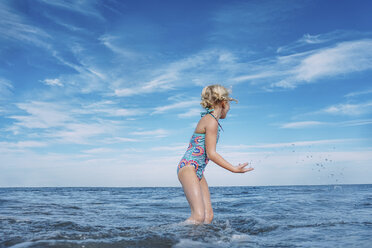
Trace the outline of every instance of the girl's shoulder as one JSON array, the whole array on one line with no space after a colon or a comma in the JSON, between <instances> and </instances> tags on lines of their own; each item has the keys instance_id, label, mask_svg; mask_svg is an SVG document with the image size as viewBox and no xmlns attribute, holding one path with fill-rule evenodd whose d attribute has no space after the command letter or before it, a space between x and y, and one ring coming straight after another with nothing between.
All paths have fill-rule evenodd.
<instances>
[{"instance_id":1,"label":"girl's shoulder","mask_svg":"<svg viewBox=\"0 0 372 248\"><path fill-rule=\"evenodd\" d=\"M195 132L193 133L198 133L205 134L207 129L218 129L218 124L216 120L211 116L209 115L204 115L199 121L195 129Z\"/></svg>"}]
</instances>

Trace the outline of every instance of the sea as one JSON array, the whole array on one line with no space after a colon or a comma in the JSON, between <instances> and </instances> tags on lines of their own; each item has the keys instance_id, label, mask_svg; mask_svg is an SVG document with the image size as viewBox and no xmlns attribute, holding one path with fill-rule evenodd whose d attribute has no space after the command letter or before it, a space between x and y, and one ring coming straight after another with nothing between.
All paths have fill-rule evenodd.
<instances>
[{"instance_id":1,"label":"sea","mask_svg":"<svg viewBox=\"0 0 372 248\"><path fill-rule=\"evenodd\" d=\"M215 217L212 223L196 225L183 223L190 215L189 206L181 187L126 187L122 188L90 187L0 188L0 247L22 248L27 247L98 247L103 248L112 247L262 247L372 247L372 184L357 185L278 186L210 187L211 199Z\"/></svg>"}]
</instances>

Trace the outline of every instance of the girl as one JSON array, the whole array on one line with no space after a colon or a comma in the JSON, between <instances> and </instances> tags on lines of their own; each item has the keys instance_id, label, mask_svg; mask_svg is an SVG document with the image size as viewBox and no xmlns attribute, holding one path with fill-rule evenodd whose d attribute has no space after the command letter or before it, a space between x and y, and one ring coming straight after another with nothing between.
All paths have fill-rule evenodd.
<instances>
[{"instance_id":1,"label":"girl","mask_svg":"<svg viewBox=\"0 0 372 248\"><path fill-rule=\"evenodd\" d=\"M245 168L249 163L240 164L234 167L216 152L216 147L219 137L220 127L223 131L218 119L225 119L230 107L230 101L237 101L229 96L228 90L224 87L220 85L211 85L205 87L202 91L201 100L201 104L206 110L196 127L194 134L192 135L190 143L185 154L179 163L177 169L178 178L182 185L185 194L191 209L191 216L184 222L188 223L197 224L203 223L210 224L213 218L213 210L211 204L210 195L208 185L203 173L208 161L211 160L218 165L234 173L244 173L253 170L253 168Z\"/></svg>"}]
</instances>

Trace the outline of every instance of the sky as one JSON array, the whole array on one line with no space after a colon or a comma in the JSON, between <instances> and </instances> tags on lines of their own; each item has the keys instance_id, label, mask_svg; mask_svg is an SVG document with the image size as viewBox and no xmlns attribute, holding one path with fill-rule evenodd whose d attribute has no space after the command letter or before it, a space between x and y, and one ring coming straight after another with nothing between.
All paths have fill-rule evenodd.
<instances>
[{"instance_id":1,"label":"sky","mask_svg":"<svg viewBox=\"0 0 372 248\"><path fill-rule=\"evenodd\" d=\"M140 187L181 186L176 175L177 165L185 152L201 114L200 97L203 86L220 83L230 90L239 103L232 102L227 118L219 121L223 128L217 146L217 152L232 164L248 162L255 170L244 174L234 174L210 161L204 174L209 186L244 186L354 184L372 183L372 14L372 3L368 1L275 1L211 1L159 1L29 0L5 0L0 2L0 187L54 187L67 186Z\"/></svg>"}]
</instances>

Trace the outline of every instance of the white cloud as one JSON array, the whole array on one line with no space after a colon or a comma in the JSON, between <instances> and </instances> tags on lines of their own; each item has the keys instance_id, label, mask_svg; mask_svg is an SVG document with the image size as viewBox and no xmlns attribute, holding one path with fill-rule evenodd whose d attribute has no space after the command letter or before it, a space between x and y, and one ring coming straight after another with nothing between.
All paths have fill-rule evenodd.
<instances>
[{"instance_id":1,"label":"white cloud","mask_svg":"<svg viewBox=\"0 0 372 248\"><path fill-rule=\"evenodd\" d=\"M307 49L316 45L326 43L349 40L359 38L359 39L364 38L368 38L371 34L371 32L361 32L353 30L335 30L330 32L321 34L315 34L313 35L308 33L304 34L301 38L294 42L284 46L282 46L277 49L277 53L289 53L301 49Z\"/></svg>"},{"instance_id":2,"label":"white cloud","mask_svg":"<svg viewBox=\"0 0 372 248\"><path fill-rule=\"evenodd\" d=\"M129 110L117 108L114 104L110 104L110 101L96 104L96 107L91 109L82 107L78 104L52 103L52 102L30 101L32 102L19 103L15 105L20 109L28 113L25 115L11 115L7 117L15 120L12 126L6 128L3 130L12 132L15 134L22 134L28 137L36 137L46 139L52 142L61 143L87 144L95 139L103 140L101 134L106 136L106 143L131 142L137 142L137 139L127 138L119 138L113 141L107 141L112 136L116 136L116 131L124 129L123 120L111 120L110 117L137 115L139 114L137 110ZM32 131L27 129L38 129ZM111 108L105 105L112 105ZM106 109L102 109L103 105Z\"/></svg>"},{"instance_id":3,"label":"white cloud","mask_svg":"<svg viewBox=\"0 0 372 248\"><path fill-rule=\"evenodd\" d=\"M156 114L163 113L169 110L180 109L184 109L186 110L191 106L200 104L200 100L194 100L192 99L188 101L182 101L178 102L163 106L157 107L153 110L155 111L151 113L151 115Z\"/></svg>"},{"instance_id":4,"label":"white cloud","mask_svg":"<svg viewBox=\"0 0 372 248\"><path fill-rule=\"evenodd\" d=\"M368 125L372 124L372 119L359 119L357 120L345 121L340 123L340 125L347 126L355 126Z\"/></svg>"},{"instance_id":5,"label":"white cloud","mask_svg":"<svg viewBox=\"0 0 372 248\"><path fill-rule=\"evenodd\" d=\"M58 78L54 79L46 79L42 81L47 85L54 86L63 86L63 84L61 82Z\"/></svg>"},{"instance_id":6,"label":"white cloud","mask_svg":"<svg viewBox=\"0 0 372 248\"><path fill-rule=\"evenodd\" d=\"M96 1L73 1L57 0L51 1L43 0L39 0L39 1L44 3L45 4L59 8L70 11L76 12L83 15L88 16L94 17L100 20L104 20L104 19L96 7L97 3Z\"/></svg>"},{"instance_id":7,"label":"white cloud","mask_svg":"<svg viewBox=\"0 0 372 248\"><path fill-rule=\"evenodd\" d=\"M31 43L40 47L49 48L50 46L46 41L46 39L50 39L52 37L48 33L37 27L33 26L29 24L26 24L27 20L26 19L17 14L15 10L9 8L8 4L4 1L0 1L0 17L1 15L0 30L1 38L6 38L8 39Z\"/></svg>"},{"instance_id":8,"label":"white cloud","mask_svg":"<svg viewBox=\"0 0 372 248\"><path fill-rule=\"evenodd\" d=\"M168 135L169 133L169 131L162 129L157 129L155 130L143 131L139 131L131 132L130 134L134 135L145 136L160 137L164 137Z\"/></svg>"},{"instance_id":9,"label":"white cloud","mask_svg":"<svg viewBox=\"0 0 372 248\"><path fill-rule=\"evenodd\" d=\"M232 2L227 5L219 6L212 12L210 18L213 22L207 37L213 44L218 43L226 46L230 44L235 44L236 41L247 41L255 40L254 38L263 36L267 37L267 33L274 33L278 26L280 26L281 22L292 17L294 12L303 11L300 9L308 5L304 2L294 1L279 2L281 1L263 1L259 2L251 1L241 1L237 2Z\"/></svg>"},{"instance_id":10,"label":"white cloud","mask_svg":"<svg viewBox=\"0 0 372 248\"><path fill-rule=\"evenodd\" d=\"M132 116L141 115L145 113L144 111L137 109L117 109L111 114L114 116Z\"/></svg>"},{"instance_id":11,"label":"white cloud","mask_svg":"<svg viewBox=\"0 0 372 248\"><path fill-rule=\"evenodd\" d=\"M324 77L329 76L340 75L360 71L372 69L372 40L366 39L367 40L362 40L339 43L334 47L322 49L311 55L303 59L295 69L295 73L294 76L297 81L304 81L309 82Z\"/></svg>"},{"instance_id":12,"label":"white cloud","mask_svg":"<svg viewBox=\"0 0 372 248\"><path fill-rule=\"evenodd\" d=\"M366 103L354 104L343 104L333 105L326 108L320 111L321 112L327 113L335 115L341 115L356 116L365 114L370 113L372 112L372 102L364 102Z\"/></svg>"},{"instance_id":13,"label":"white cloud","mask_svg":"<svg viewBox=\"0 0 372 248\"><path fill-rule=\"evenodd\" d=\"M201 108L193 108L183 113L178 114L177 116L180 118L186 118L200 116L200 113L203 112L199 109Z\"/></svg>"},{"instance_id":14,"label":"white cloud","mask_svg":"<svg viewBox=\"0 0 372 248\"><path fill-rule=\"evenodd\" d=\"M92 144L90 138L96 137L103 134L109 134L112 130L110 129L110 125L106 125L95 123L85 124L87 123L69 123L65 125L64 130L59 130L47 133L47 136L53 138L57 139L57 141L63 143L86 144Z\"/></svg>"},{"instance_id":15,"label":"white cloud","mask_svg":"<svg viewBox=\"0 0 372 248\"><path fill-rule=\"evenodd\" d=\"M27 140L27 141L9 142L0 142L0 147L13 148L27 148L40 147L44 147L48 145L46 142L37 141Z\"/></svg>"},{"instance_id":16,"label":"white cloud","mask_svg":"<svg viewBox=\"0 0 372 248\"><path fill-rule=\"evenodd\" d=\"M280 123L280 128L294 129L305 128L321 126L327 125L328 126L336 126L340 127L349 126L356 126L367 125L372 124L372 119L358 119L356 120L345 121L329 122L309 121L296 122L292 122L281 124Z\"/></svg>"},{"instance_id":17,"label":"white cloud","mask_svg":"<svg viewBox=\"0 0 372 248\"><path fill-rule=\"evenodd\" d=\"M86 107L82 110L78 110L79 113L91 114L95 113L99 113L106 114L109 116L120 117L133 116L137 116L145 114L146 112L148 112L141 108L121 108L114 106L110 106L112 107L106 106L108 107L92 108Z\"/></svg>"},{"instance_id":18,"label":"white cloud","mask_svg":"<svg viewBox=\"0 0 372 248\"><path fill-rule=\"evenodd\" d=\"M89 35L89 31L86 31L88 30L76 26L68 23L66 23L70 20L66 19L62 20L55 15L52 15L48 13L50 12L45 12L41 14L45 15L44 16L58 25L62 26L62 27L66 28L71 31L75 32L84 33L88 33Z\"/></svg>"},{"instance_id":19,"label":"white cloud","mask_svg":"<svg viewBox=\"0 0 372 248\"><path fill-rule=\"evenodd\" d=\"M67 122L72 120L71 116L61 106L57 104L46 102L33 101L28 103L18 103L17 107L27 112L30 115L17 115L9 116L9 118L17 120L16 125L29 128L46 128L62 126Z\"/></svg>"},{"instance_id":20,"label":"white cloud","mask_svg":"<svg viewBox=\"0 0 372 248\"><path fill-rule=\"evenodd\" d=\"M101 148L95 148L87 150L82 151L82 153L86 153L96 155L96 154L111 153L117 150L108 148L103 147L99 147Z\"/></svg>"},{"instance_id":21,"label":"white cloud","mask_svg":"<svg viewBox=\"0 0 372 248\"><path fill-rule=\"evenodd\" d=\"M122 108L117 105L121 105L120 104L116 102L109 100L102 100L104 101L95 102L87 104L82 103L82 104L81 108L77 108L70 111L77 114L97 114L97 113L112 117L117 117L138 116L143 115L147 113L149 111L142 108ZM128 120L129 118L125 119Z\"/></svg>"},{"instance_id":22,"label":"white cloud","mask_svg":"<svg viewBox=\"0 0 372 248\"><path fill-rule=\"evenodd\" d=\"M13 88L14 88L12 84L9 80L1 78L0 79L0 96L1 98L5 98L11 95L12 95Z\"/></svg>"},{"instance_id":23,"label":"white cloud","mask_svg":"<svg viewBox=\"0 0 372 248\"><path fill-rule=\"evenodd\" d=\"M351 92L345 95L345 97L353 97L361 95L370 94L372 93L372 89L366 89L366 90L354 92Z\"/></svg>"},{"instance_id":24,"label":"white cloud","mask_svg":"<svg viewBox=\"0 0 372 248\"><path fill-rule=\"evenodd\" d=\"M270 88L277 87L294 89L300 84L314 82L323 78L342 75L360 71L372 70L372 39L363 39L359 40L341 42L333 46L311 50L306 52L302 52L285 56L278 56L275 60L271 59L262 59L258 61L250 63L249 66L251 73L234 77L233 82L251 81L256 84L259 83L266 85ZM277 81L272 83L272 81Z\"/></svg>"},{"instance_id":25,"label":"white cloud","mask_svg":"<svg viewBox=\"0 0 372 248\"><path fill-rule=\"evenodd\" d=\"M121 97L125 96L140 95L156 92L159 92L167 90L173 89L174 87L172 82L177 79L176 75L170 72L159 76L152 80L138 86L130 88L125 88L115 89L115 95Z\"/></svg>"},{"instance_id":26,"label":"white cloud","mask_svg":"<svg viewBox=\"0 0 372 248\"><path fill-rule=\"evenodd\" d=\"M115 44L119 41L118 40L120 41L120 37L116 37L111 35L106 35L108 34L101 36L99 39L101 42L103 44L108 48L114 52L114 53L124 57L126 58L133 59L139 58L140 54L137 53L126 48L122 45Z\"/></svg>"},{"instance_id":27,"label":"white cloud","mask_svg":"<svg viewBox=\"0 0 372 248\"><path fill-rule=\"evenodd\" d=\"M71 51L73 52L78 63L70 62L64 58L58 51L52 51L52 56L57 59L57 61L63 65L73 69L79 74L65 74L61 75L58 79L60 82L64 82L64 86L66 86L66 91L76 91L81 92L86 94L88 93L107 90L107 81L112 80L112 76L109 69L101 68L95 65L92 58L89 57L82 54L81 49L79 45L73 46L71 43Z\"/></svg>"},{"instance_id":28,"label":"white cloud","mask_svg":"<svg viewBox=\"0 0 372 248\"><path fill-rule=\"evenodd\" d=\"M312 127L321 125L325 124L324 122L314 121L303 121L301 122L296 122L286 123L281 125L281 128L297 128Z\"/></svg>"},{"instance_id":29,"label":"white cloud","mask_svg":"<svg viewBox=\"0 0 372 248\"><path fill-rule=\"evenodd\" d=\"M110 138L107 138L102 141L104 143L110 144L114 143L131 142L139 142L143 140L139 139L123 137L114 137Z\"/></svg>"},{"instance_id":30,"label":"white cloud","mask_svg":"<svg viewBox=\"0 0 372 248\"><path fill-rule=\"evenodd\" d=\"M158 69L151 69L145 74L152 75L152 79L144 82L145 83L137 83L137 85L132 87L116 87L114 94L120 97L147 94L156 92L169 91L175 89L180 86L191 83L198 85L205 85L213 83L217 83L227 81L230 77L237 69L234 55L228 51L215 49L208 50L205 50L181 59L161 65Z\"/></svg>"},{"instance_id":31,"label":"white cloud","mask_svg":"<svg viewBox=\"0 0 372 248\"><path fill-rule=\"evenodd\" d=\"M317 44L322 43L327 41L329 40L322 37L320 36L322 35L316 35L304 34L302 38L298 41L309 44Z\"/></svg>"}]
</instances>

